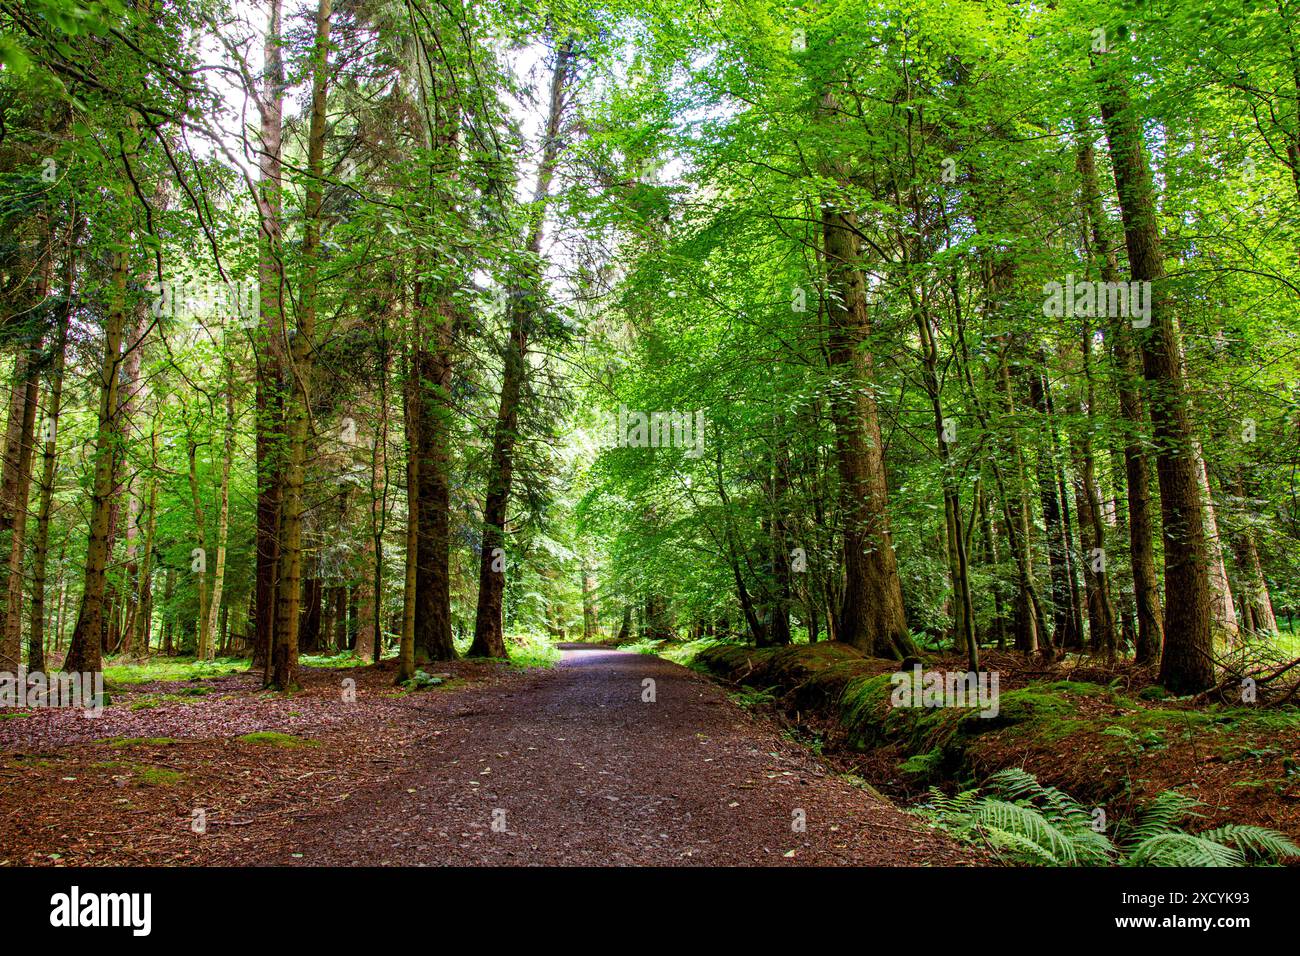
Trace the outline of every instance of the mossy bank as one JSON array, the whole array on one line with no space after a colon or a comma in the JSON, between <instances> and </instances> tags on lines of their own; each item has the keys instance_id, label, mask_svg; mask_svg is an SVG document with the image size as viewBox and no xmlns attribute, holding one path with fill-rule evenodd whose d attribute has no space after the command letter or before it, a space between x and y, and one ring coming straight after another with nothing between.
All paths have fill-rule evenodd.
<instances>
[{"instance_id":1,"label":"mossy bank","mask_svg":"<svg viewBox=\"0 0 1300 956\"><path fill-rule=\"evenodd\" d=\"M1254 821L1300 837L1300 712L1296 707L1199 705L1169 697L1142 672L1111 669L1094 676L1099 669L1067 664L1050 667L1009 654L988 654L985 666L1000 675L996 713L976 708L894 706L892 675L901 669L897 662L868 658L846 645L821 643L766 649L719 644L694 656L692 666L769 704L796 735L900 803L914 802L936 785L948 790L979 784L1001 769L1018 766L1107 814L1124 816L1165 790L1180 789L1204 802L1205 822ZM964 670L958 659L934 658L923 662L925 670Z\"/></svg>"}]
</instances>

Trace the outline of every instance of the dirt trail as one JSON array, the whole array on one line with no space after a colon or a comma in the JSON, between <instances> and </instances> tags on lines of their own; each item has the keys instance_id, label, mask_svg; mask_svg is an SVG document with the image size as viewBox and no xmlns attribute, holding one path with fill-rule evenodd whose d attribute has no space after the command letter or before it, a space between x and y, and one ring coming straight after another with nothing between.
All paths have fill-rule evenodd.
<instances>
[{"instance_id":1,"label":"dirt trail","mask_svg":"<svg viewBox=\"0 0 1300 956\"><path fill-rule=\"evenodd\" d=\"M297 818L290 829L246 830L204 862L256 864L545 865L754 865L938 865L977 862L973 853L932 832L879 798L829 774L819 761L729 700L724 690L691 671L657 657L569 644L555 669L447 695L445 719L412 748L400 770L378 783L353 786L346 800ZM802 833L791 825L801 818L807 825Z\"/></svg>"}]
</instances>

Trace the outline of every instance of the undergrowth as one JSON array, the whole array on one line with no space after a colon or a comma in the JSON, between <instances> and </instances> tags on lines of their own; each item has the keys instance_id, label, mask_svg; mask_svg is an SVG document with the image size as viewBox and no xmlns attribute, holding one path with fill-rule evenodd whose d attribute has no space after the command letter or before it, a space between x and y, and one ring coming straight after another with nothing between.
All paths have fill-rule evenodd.
<instances>
[{"instance_id":1,"label":"undergrowth","mask_svg":"<svg viewBox=\"0 0 1300 956\"><path fill-rule=\"evenodd\" d=\"M1146 805L1132 818L1108 828L1101 810L1089 810L1061 790L1041 784L1033 775L1016 767L993 774L983 787L966 790L951 797L932 787L929 804L914 812L936 826L960 838L983 845L1006 862L1050 866L1236 867L1275 864L1289 857L1300 857L1300 848L1277 830L1231 823L1194 834L1184 828L1202 803L1176 791L1166 791Z\"/></svg>"}]
</instances>

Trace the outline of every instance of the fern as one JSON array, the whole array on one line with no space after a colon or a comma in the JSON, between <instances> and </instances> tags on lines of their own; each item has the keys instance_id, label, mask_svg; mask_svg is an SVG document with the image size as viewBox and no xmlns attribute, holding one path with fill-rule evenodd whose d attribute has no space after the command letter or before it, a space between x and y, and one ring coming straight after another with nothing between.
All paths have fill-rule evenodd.
<instances>
[{"instance_id":1,"label":"fern","mask_svg":"<svg viewBox=\"0 0 1300 956\"><path fill-rule=\"evenodd\" d=\"M1072 866L1078 863L1078 855L1071 837L1059 829L1041 812L1032 807L991 798L983 800L973 815L976 827L982 830L1016 834L1040 848L1059 865Z\"/></svg>"},{"instance_id":2,"label":"fern","mask_svg":"<svg viewBox=\"0 0 1300 956\"><path fill-rule=\"evenodd\" d=\"M1001 851L1000 855L1011 858L1019 862L1048 866L1069 865L1053 855L1050 851L1031 839L1017 832L990 827L983 832L989 846L996 851Z\"/></svg>"},{"instance_id":3,"label":"fern","mask_svg":"<svg viewBox=\"0 0 1300 956\"><path fill-rule=\"evenodd\" d=\"M1137 845L1157 835L1174 832L1181 832L1181 825L1189 816L1200 816L1194 811L1202 805L1200 801L1175 791L1164 791L1145 806L1139 814L1135 824L1121 828L1120 832L1124 837L1124 844Z\"/></svg>"},{"instance_id":4,"label":"fern","mask_svg":"<svg viewBox=\"0 0 1300 956\"><path fill-rule=\"evenodd\" d=\"M1164 832L1151 837L1138 844L1124 859L1125 866L1187 867L1240 867L1246 864L1245 857L1240 851L1203 837L1181 832Z\"/></svg>"},{"instance_id":5,"label":"fern","mask_svg":"<svg viewBox=\"0 0 1300 956\"><path fill-rule=\"evenodd\" d=\"M932 787L928 804L917 811L922 817L962 839L983 844L1005 861L1031 865L1064 866L1104 866L1118 863L1128 866L1243 866L1258 862L1273 863L1290 856L1300 856L1300 848L1284 835L1262 827L1230 824L1197 835L1183 831L1180 824L1196 814L1201 802L1176 791L1166 791L1142 808L1134 822L1117 825L1115 841L1094 828L1091 813L1066 792L1042 784L1024 769L1014 768L995 773L982 788L963 791L951 797Z\"/></svg>"},{"instance_id":6,"label":"fern","mask_svg":"<svg viewBox=\"0 0 1300 956\"><path fill-rule=\"evenodd\" d=\"M1279 861L1286 857L1300 857L1300 847L1284 835L1270 829L1248 825L1229 824L1201 833L1200 837L1217 843L1234 847L1250 859L1273 863Z\"/></svg>"}]
</instances>

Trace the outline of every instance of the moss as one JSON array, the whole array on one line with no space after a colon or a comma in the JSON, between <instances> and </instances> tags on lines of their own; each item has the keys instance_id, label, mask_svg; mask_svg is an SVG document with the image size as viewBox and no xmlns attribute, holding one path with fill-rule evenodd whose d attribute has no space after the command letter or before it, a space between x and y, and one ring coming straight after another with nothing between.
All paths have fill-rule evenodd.
<instances>
[{"instance_id":1,"label":"moss","mask_svg":"<svg viewBox=\"0 0 1300 956\"><path fill-rule=\"evenodd\" d=\"M1110 688L1095 683L1066 680L1059 680L1046 685L1050 690L1078 696L1105 696L1111 693Z\"/></svg>"},{"instance_id":2,"label":"moss","mask_svg":"<svg viewBox=\"0 0 1300 956\"><path fill-rule=\"evenodd\" d=\"M97 744L109 746L116 749L147 746L157 747L174 745L180 742L174 738L162 737L139 738L131 737L113 737L93 741Z\"/></svg>"},{"instance_id":3,"label":"moss","mask_svg":"<svg viewBox=\"0 0 1300 956\"><path fill-rule=\"evenodd\" d=\"M1079 685L1055 688L1041 684L999 694L999 712L994 716L982 716L976 708L893 707L891 701L893 686L890 672L851 680L840 698L840 721L846 729L850 746L863 750L884 744L896 744L908 757L899 768L904 772L935 779L962 776L967 760L967 750L972 738L994 731L1023 726L1026 737L1056 740L1089 726L1077 716L1077 697L1092 695L1094 686L1100 693L1107 690L1096 685Z\"/></svg>"},{"instance_id":4,"label":"moss","mask_svg":"<svg viewBox=\"0 0 1300 956\"><path fill-rule=\"evenodd\" d=\"M743 684L740 690L729 695L730 699L738 705L747 709L753 709L775 703L776 697L772 692L775 688L762 689Z\"/></svg>"},{"instance_id":5,"label":"moss","mask_svg":"<svg viewBox=\"0 0 1300 956\"><path fill-rule=\"evenodd\" d=\"M1051 685L1035 683L1022 688L999 694L999 713L994 717L986 718L992 725L1001 727L1044 718L1069 716L1077 713L1077 703L1070 699L1071 691L1052 690Z\"/></svg>"},{"instance_id":6,"label":"moss","mask_svg":"<svg viewBox=\"0 0 1300 956\"><path fill-rule=\"evenodd\" d=\"M1138 698L1147 701L1155 701L1167 699L1173 696L1163 687L1159 685L1150 685L1140 690L1137 695Z\"/></svg>"},{"instance_id":7,"label":"moss","mask_svg":"<svg viewBox=\"0 0 1300 956\"><path fill-rule=\"evenodd\" d=\"M290 749L319 746L318 742L313 740L289 734L272 731L261 731L243 735L235 738L239 742L262 745L266 745Z\"/></svg>"},{"instance_id":8,"label":"moss","mask_svg":"<svg viewBox=\"0 0 1300 956\"><path fill-rule=\"evenodd\" d=\"M891 683L888 673L871 677L858 678L847 685L840 700L840 711L841 721L847 730L850 745L862 749L883 740L886 732L886 725L891 711L890 704Z\"/></svg>"},{"instance_id":9,"label":"moss","mask_svg":"<svg viewBox=\"0 0 1300 956\"><path fill-rule=\"evenodd\" d=\"M162 767L142 767L137 769L136 774L140 783L150 786L172 787L178 784L184 780L184 776L181 772Z\"/></svg>"},{"instance_id":10,"label":"moss","mask_svg":"<svg viewBox=\"0 0 1300 956\"><path fill-rule=\"evenodd\" d=\"M940 750L936 749L926 753L913 755L898 764L898 770L903 773L918 775L923 778L928 778L935 775L941 768L943 755Z\"/></svg>"},{"instance_id":11,"label":"moss","mask_svg":"<svg viewBox=\"0 0 1300 956\"><path fill-rule=\"evenodd\" d=\"M1054 742L1062 740L1076 733L1087 732L1095 729L1095 723L1085 719L1048 715L1040 721L1022 725L1023 734L1044 742ZM1013 729L1013 733L1019 732Z\"/></svg>"},{"instance_id":12,"label":"moss","mask_svg":"<svg viewBox=\"0 0 1300 956\"><path fill-rule=\"evenodd\" d=\"M113 760L100 762L91 765L97 768L113 770L124 770L135 776L135 782L143 785L167 787L174 786L184 780L184 774L178 771L158 766Z\"/></svg>"},{"instance_id":13,"label":"moss","mask_svg":"<svg viewBox=\"0 0 1300 956\"><path fill-rule=\"evenodd\" d=\"M0 720L8 720L25 718L35 716L34 713L28 712L18 712L16 713L6 713L0 714Z\"/></svg>"},{"instance_id":14,"label":"moss","mask_svg":"<svg viewBox=\"0 0 1300 956\"><path fill-rule=\"evenodd\" d=\"M1114 719L1110 727L1102 732L1120 738L1119 747L1129 746L1142 750L1164 749L1172 738L1189 738L1213 723L1212 716L1198 711L1163 709L1138 709Z\"/></svg>"},{"instance_id":15,"label":"moss","mask_svg":"<svg viewBox=\"0 0 1300 956\"><path fill-rule=\"evenodd\" d=\"M163 681L201 680L245 672L250 668L248 659L224 658L206 661L189 658L152 658L145 662L106 662L103 670L105 682L116 685Z\"/></svg>"},{"instance_id":16,"label":"moss","mask_svg":"<svg viewBox=\"0 0 1300 956\"><path fill-rule=\"evenodd\" d=\"M811 645L795 645L774 649L766 659L766 676L771 682L786 686L793 686L808 680L814 676L849 663L861 663L864 659L862 654L854 648L838 643L821 642Z\"/></svg>"},{"instance_id":17,"label":"moss","mask_svg":"<svg viewBox=\"0 0 1300 956\"><path fill-rule=\"evenodd\" d=\"M696 658L697 662L710 672L729 679L736 679L743 672L749 672L765 664L772 654L772 649L759 649L737 645L716 645L702 651Z\"/></svg>"},{"instance_id":18,"label":"moss","mask_svg":"<svg viewBox=\"0 0 1300 956\"><path fill-rule=\"evenodd\" d=\"M1229 728L1250 732L1259 732L1268 734L1291 731L1300 729L1300 709L1265 709L1248 706L1235 705L1228 707L1221 706L1212 710L1206 719Z\"/></svg>"}]
</instances>

